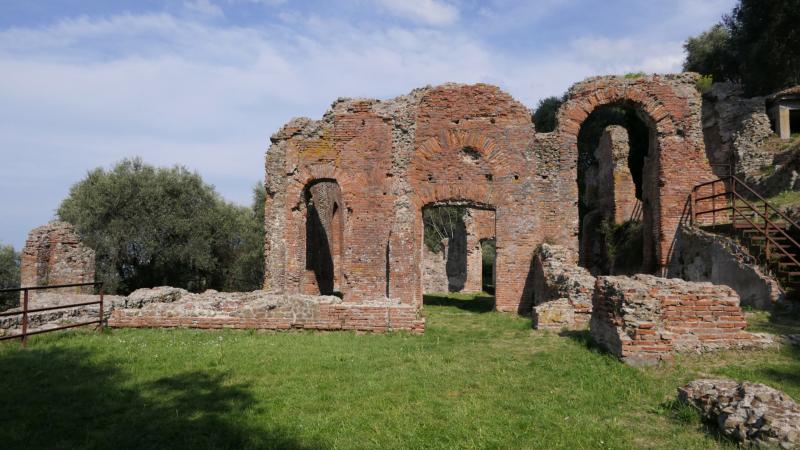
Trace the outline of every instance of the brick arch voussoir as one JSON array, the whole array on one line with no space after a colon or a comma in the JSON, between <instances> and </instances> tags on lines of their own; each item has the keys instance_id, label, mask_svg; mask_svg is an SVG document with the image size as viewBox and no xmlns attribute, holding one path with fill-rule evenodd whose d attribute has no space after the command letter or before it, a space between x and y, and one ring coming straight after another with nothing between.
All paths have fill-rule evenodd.
<instances>
[{"instance_id":1,"label":"brick arch voussoir","mask_svg":"<svg viewBox=\"0 0 800 450\"><path fill-rule=\"evenodd\" d=\"M436 154L443 152L449 152L458 151L467 147L475 149L487 163L493 172L503 174L510 170L511 165L506 151L491 137L483 133L465 131L461 130L447 130L440 138L432 137L422 142L417 149L410 167L423 167L431 161Z\"/></svg>"},{"instance_id":2,"label":"brick arch voussoir","mask_svg":"<svg viewBox=\"0 0 800 450\"><path fill-rule=\"evenodd\" d=\"M340 169L331 163L329 164L314 164L301 167L292 177L292 182L287 187L287 191L289 198L293 198L299 204L304 201L304 189L310 184L316 181L323 180L334 180L339 186L343 202L359 183L358 177Z\"/></svg>"},{"instance_id":3,"label":"brick arch voussoir","mask_svg":"<svg viewBox=\"0 0 800 450\"><path fill-rule=\"evenodd\" d=\"M609 87L596 91L588 92L568 100L558 113L558 129L561 134L577 137L583 124L592 112L601 107L621 103L628 103L643 113L647 116L659 136L666 136L674 133L676 129L675 120L664 106L662 101L657 96L639 88L632 88L622 89L614 87Z\"/></svg>"}]
</instances>

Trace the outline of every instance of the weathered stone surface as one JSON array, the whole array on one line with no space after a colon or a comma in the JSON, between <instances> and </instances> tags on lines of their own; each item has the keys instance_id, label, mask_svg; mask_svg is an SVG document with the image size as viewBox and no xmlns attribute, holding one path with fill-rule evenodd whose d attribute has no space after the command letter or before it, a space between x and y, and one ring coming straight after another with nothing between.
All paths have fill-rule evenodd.
<instances>
[{"instance_id":1,"label":"weathered stone surface","mask_svg":"<svg viewBox=\"0 0 800 450\"><path fill-rule=\"evenodd\" d=\"M427 246L423 246L423 263L422 274L424 285L424 294L449 292L449 283L447 271L448 253L449 249L448 244L449 239L443 239L441 248L439 252L433 252Z\"/></svg>"},{"instance_id":2,"label":"weathered stone surface","mask_svg":"<svg viewBox=\"0 0 800 450\"><path fill-rule=\"evenodd\" d=\"M576 262L577 257L574 251L557 245L542 244L537 251L534 264L534 282L532 319L534 328L540 329L549 328L553 329L582 327L588 324L592 308L592 297L596 279L584 268L577 266Z\"/></svg>"},{"instance_id":3,"label":"weathered stone surface","mask_svg":"<svg viewBox=\"0 0 800 450\"><path fill-rule=\"evenodd\" d=\"M631 219L637 206L636 187L631 174L628 161L630 150L628 132L624 127L613 125L605 129L595 152L595 158L598 163L595 176L586 178L586 205L602 210L604 215L616 224L620 224Z\"/></svg>"},{"instance_id":4,"label":"weathered stone surface","mask_svg":"<svg viewBox=\"0 0 800 450\"><path fill-rule=\"evenodd\" d=\"M424 332L425 319L420 317L418 309L410 305L403 305L389 299L349 305L336 296L314 296L299 294L284 295L262 291L229 293L207 292L200 294L192 294L183 292L179 300L165 295L166 302L152 302L138 308L115 308L108 322L111 327L177 327L200 328L245 328L283 330L288 329L351 330L379 332L403 330L414 332Z\"/></svg>"},{"instance_id":5,"label":"weathered stone surface","mask_svg":"<svg viewBox=\"0 0 800 450\"><path fill-rule=\"evenodd\" d=\"M152 303L169 303L178 301L184 296L190 294L185 289L171 287L165 286L160 287L138 289L126 297L122 297L118 300L114 302L114 306L120 308L141 308Z\"/></svg>"},{"instance_id":6,"label":"weathered stone surface","mask_svg":"<svg viewBox=\"0 0 800 450\"><path fill-rule=\"evenodd\" d=\"M734 172L748 178L758 175L762 167L772 164L773 155L763 149L762 143L773 133L766 111L765 97L744 98L741 86L728 82L713 84L711 91L703 97L703 127L709 159L715 164L720 164L715 169L719 176L729 175L726 168L721 166L735 162Z\"/></svg>"},{"instance_id":7,"label":"weathered stone surface","mask_svg":"<svg viewBox=\"0 0 800 450\"><path fill-rule=\"evenodd\" d=\"M29 234L21 256L20 278L21 286L26 287L67 284L91 283L95 281L95 252L84 245L71 224L56 221L34 229ZM89 294L95 290L91 287L81 287L77 288L64 288L57 290L48 290L47 294ZM29 308L37 304L36 299L43 293L39 291L29 291Z\"/></svg>"},{"instance_id":8,"label":"weathered stone surface","mask_svg":"<svg viewBox=\"0 0 800 450\"><path fill-rule=\"evenodd\" d=\"M699 409L703 418L715 424L723 434L746 445L750 445L790 449L800 448L800 407L786 394L763 384L746 382L740 383L727 379L700 379L692 382L678 389L678 397L680 401L690 404Z\"/></svg>"},{"instance_id":9,"label":"weathered stone surface","mask_svg":"<svg viewBox=\"0 0 800 450\"><path fill-rule=\"evenodd\" d=\"M99 313L99 305L90 305L49 311L28 313L28 326L30 331L53 328L60 325L96 320ZM44 292L39 294L36 298L36 308L41 308L99 301L99 295L85 294L56 294ZM19 333L22 327L22 314L19 315L0 317L0 336ZM105 295L105 314L106 318L117 303L124 302L125 298L121 296ZM22 307L7 310L7 312L22 312Z\"/></svg>"},{"instance_id":10,"label":"weathered stone surface","mask_svg":"<svg viewBox=\"0 0 800 450\"><path fill-rule=\"evenodd\" d=\"M746 322L735 291L727 286L716 286L709 283L697 283L674 279L660 278L648 275L637 275L633 277L616 276L598 277L594 293L590 332L595 341L626 362L633 365L651 364L671 359L674 352L701 352L734 348L753 348L773 344L770 336L744 332Z\"/></svg>"},{"instance_id":11,"label":"weathered stone surface","mask_svg":"<svg viewBox=\"0 0 800 450\"><path fill-rule=\"evenodd\" d=\"M465 223L466 239L466 276L462 292L479 292L483 291L482 254L481 242L495 239L495 212L490 210L468 209L464 219Z\"/></svg>"},{"instance_id":12,"label":"weathered stone surface","mask_svg":"<svg viewBox=\"0 0 800 450\"><path fill-rule=\"evenodd\" d=\"M706 232L693 227L681 227L668 269L668 276L696 282L710 281L714 284L726 285L734 289L739 296L741 305L764 309L771 309L777 305L783 305L786 301L785 294L781 289L778 282L772 277L763 273L757 262L747 250L728 237Z\"/></svg>"}]
</instances>

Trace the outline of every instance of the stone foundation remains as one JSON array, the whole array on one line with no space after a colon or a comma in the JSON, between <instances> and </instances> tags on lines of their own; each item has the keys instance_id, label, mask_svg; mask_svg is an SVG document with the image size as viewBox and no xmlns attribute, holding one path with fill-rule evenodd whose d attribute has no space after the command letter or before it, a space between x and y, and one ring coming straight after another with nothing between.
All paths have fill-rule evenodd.
<instances>
[{"instance_id":1,"label":"stone foundation remains","mask_svg":"<svg viewBox=\"0 0 800 450\"><path fill-rule=\"evenodd\" d=\"M716 286L709 283L696 283L675 279L667 279L646 275L637 275L633 277L610 276L597 278L593 299L593 308L590 329L593 339L613 354L632 365L652 364L671 359L674 352L699 352L723 349L758 347L771 343L766 336L744 332L746 324L736 291L726 286Z\"/></svg>"},{"instance_id":2,"label":"stone foundation remains","mask_svg":"<svg viewBox=\"0 0 800 450\"><path fill-rule=\"evenodd\" d=\"M22 287L28 287L67 284L91 283L95 281L95 252L84 245L71 224L56 221L34 229L29 234L21 255L20 282ZM48 290L46 294L91 294L95 289L91 287L67 288L55 290ZM36 291L29 291L29 307L34 307L37 298L44 293Z\"/></svg>"},{"instance_id":3,"label":"stone foundation remains","mask_svg":"<svg viewBox=\"0 0 800 450\"><path fill-rule=\"evenodd\" d=\"M787 394L762 384L746 382L740 383L727 379L702 379L694 381L678 389L678 397L680 401L690 404L699 410L703 419L716 425L722 434L747 446L789 449L800 448L800 406Z\"/></svg>"},{"instance_id":4,"label":"stone foundation remains","mask_svg":"<svg viewBox=\"0 0 800 450\"><path fill-rule=\"evenodd\" d=\"M344 304L340 298L334 296L284 295L259 291L244 293L220 293L212 290L201 294L191 294L184 291L164 302L151 302L139 308L119 307L112 312L108 324L112 327L173 327L215 329L225 328L282 330L299 329L330 330L347 330L381 332L403 330L418 333L423 332L425 323L417 308L389 301L358 304Z\"/></svg>"},{"instance_id":5,"label":"stone foundation remains","mask_svg":"<svg viewBox=\"0 0 800 450\"><path fill-rule=\"evenodd\" d=\"M193 294L179 288L159 287L150 289L140 289L127 296L105 296L105 317L109 327L200 328L210 329L223 328L242 328L284 330L296 329L335 330L350 330L376 332L395 331L424 332L425 322L418 309L387 301L356 305L345 304L336 296L278 295L262 291L242 293L220 293L212 290L199 294ZM29 314L29 331L35 331L98 318L98 304ZM40 297L42 307L99 301L99 295L67 294L48 294ZM0 336L19 333L21 328L21 316L0 317Z\"/></svg>"},{"instance_id":6,"label":"stone foundation remains","mask_svg":"<svg viewBox=\"0 0 800 450\"><path fill-rule=\"evenodd\" d=\"M532 318L534 329L545 329L579 328L587 326L591 317L592 305L592 297L595 285L595 278L584 268L577 266L577 256L574 251L557 245L542 244L537 251L534 264L534 285Z\"/></svg>"}]
</instances>

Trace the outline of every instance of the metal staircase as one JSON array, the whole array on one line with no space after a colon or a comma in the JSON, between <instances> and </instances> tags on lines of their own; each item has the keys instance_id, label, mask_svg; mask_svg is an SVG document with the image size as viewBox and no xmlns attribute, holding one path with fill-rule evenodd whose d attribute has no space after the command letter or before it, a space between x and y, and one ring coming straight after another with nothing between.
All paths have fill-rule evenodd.
<instances>
[{"instance_id":1,"label":"metal staircase","mask_svg":"<svg viewBox=\"0 0 800 450\"><path fill-rule=\"evenodd\" d=\"M800 287L800 227L777 208L735 176L727 176L716 180L700 184L693 188L690 202L692 224L708 231L727 234L737 239L750 250L751 254L787 288L797 291Z\"/></svg>"}]
</instances>

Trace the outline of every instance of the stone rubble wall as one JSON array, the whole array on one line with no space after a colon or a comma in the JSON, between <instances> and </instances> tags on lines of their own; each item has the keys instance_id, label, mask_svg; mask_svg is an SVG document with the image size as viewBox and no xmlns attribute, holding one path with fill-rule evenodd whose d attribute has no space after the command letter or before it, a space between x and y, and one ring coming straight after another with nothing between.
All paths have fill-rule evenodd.
<instances>
[{"instance_id":1,"label":"stone rubble wall","mask_svg":"<svg viewBox=\"0 0 800 450\"><path fill-rule=\"evenodd\" d=\"M598 277L594 294L590 331L594 340L627 363L634 365L654 364L664 360L671 360L674 352L700 352L724 349L758 347L770 344L769 339L765 336L744 332L746 324L736 292L730 287L643 275L637 275L633 277L609 276Z\"/></svg>"},{"instance_id":2,"label":"stone rubble wall","mask_svg":"<svg viewBox=\"0 0 800 450\"><path fill-rule=\"evenodd\" d=\"M567 248L555 245L542 244L536 252L534 264L534 279L532 319L534 328L541 329L579 328L587 325L591 316L592 306L592 297L596 279L584 268L578 266L575 252Z\"/></svg>"},{"instance_id":3,"label":"stone rubble wall","mask_svg":"<svg viewBox=\"0 0 800 450\"><path fill-rule=\"evenodd\" d=\"M374 301L360 304L346 304L336 296L282 295L264 291L225 293L210 290L196 295L183 289L168 287L158 287L150 289L140 289L127 296L105 296L104 316L109 327L160 328L169 327L203 328L242 328L283 330L290 329L349 330L380 332L405 330L416 333L423 333L425 322L418 309L387 300ZM29 330L32 331L96 319L99 312L98 304L61 310L29 314ZM49 305L62 305L100 300L98 295L53 295L48 296ZM0 318L0 336L19 333L22 319L21 315Z\"/></svg>"},{"instance_id":4,"label":"stone rubble wall","mask_svg":"<svg viewBox=\"0 0 800 450\"><path fill-rule=\"evenodd\" d=\"M141 308L152 303L174 302L188 292L183 289L168 287L158 287L150 289L139 289L127 296L109 295L104 295L104 317L107 321L112 311L119 308ZM28 313L29 330L47 329L67 324L96 320L99 313L99 305L90 305L40 312ZM100 301L100 296L93 294L62 294L43 291L36 297L35 302L29 304L29 309L59 306ZM22 326L22 314L0 317L0 335L14 334L20 331ZM8 310L8 312L22 312L22 307Z\"/></svg>"},{"instance_id":5,"label":"stone rubble wall","mask_svg":"<svg viewBox=\"0 0 800 450\"><path fill-rule=\"evenodd\" d=\"M65 222L54 221L43 226L38 227L30 231L21 255L20 278L21 286L26 287L67 284L91 283L95 281L95 252L83 244L80 238L72 225ZM54 292L65 294L90 294L94 291L94 287L65 288L57 290L47 290L48 295ZM35 303L37 297L41 295L42 291L29 291L29 307Z\"/></svg>"},{"instance_id":6,"label":"stone rubble wall","mask_svg":"<svg viewBox=\"0 0 800 450\"><path fill-rule=\"evenodd\" d=\"M745 98L741 87L732 82L713 83L711 92L704 95L702 112L703 128L709 160L714 164L729 164L732 158L736 161L735 173L742 175L747 179L759 174L761 168L772 164L773 155L763 149L762 143L773 134L766 110L766 99L762 97ZM715 173L720 176L729 175L724 167L714 167Z\"/></svg>"},{"instance_id":7,"label":"stone rubble wall","mask_svg":"<svg viewBox=\"0 0 800 450\"><path fill-rule=\"evenodd\" d=\"M740 299L740 305L769 310L776 306L785 304L786 297L779 284L774 278L763 273L756 261L747 250L728 237L703 231L693 227L681 227L667 272L667 277L699 282L710 282L716 285L726 285L735 290Z\"/></svg>"},{"instance_id":8,"label":"stone rubble wall","mask_svg":"<svg viewBox=\"0 0 800 450\"><path fill-rule=\"evenodd\" d=\"M299 294L287 295L258 291L243 293L221 293L210 291L200 294L184 294L177 300L169 302L155 302L140 308L116 308L108 321L110 327L157 328L171 328L175 327L213 329L226 328L284 330L292 329L349 330L377 332L398 331L423 332L425 323L417 308L388 300L349 304L334 296L312 296Z\"/></svg>"},{"instance_id":9,"label":"stone rubble wall","mask_svg":"<svg viewBox=\"0 0 800 450\"><path fill-rule=\"evenodd\" d=\"M697 408L700 412L703 419L715 424L722 434L747 446L790 449L800 448L800 407L789 395L763 384L746 382L741 383L727 379L698 379L678 389L678 399Z\"/></svg>"},{"instance_id":10,"label":"stone rubble wall","mask_svg":"<svg viewBox=\"0 0 800 450\"><path fill-rule=\"evenodd\" d=\"M449 291L449 284L447 272L448 250L448 239L443 239L441 248L439 252L434 252L427 248L427 244L423 246L423 270L424 294L437 293L444 293Z\"/></svg>"}]
</instances>

